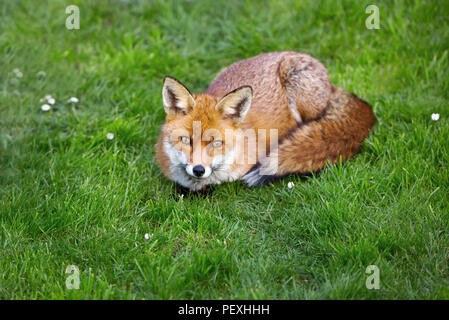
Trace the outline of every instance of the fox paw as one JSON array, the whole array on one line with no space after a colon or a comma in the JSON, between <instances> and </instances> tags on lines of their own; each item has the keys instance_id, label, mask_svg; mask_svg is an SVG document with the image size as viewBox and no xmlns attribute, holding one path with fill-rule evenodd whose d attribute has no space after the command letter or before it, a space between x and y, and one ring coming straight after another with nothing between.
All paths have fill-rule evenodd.
<instances>
[{"instance_id":1,"label":"fox paw","mask_svg":"<svg viewBox=\"0 0 449 320\"><path fill-rule=\"evenodd\" d=\"M256 168L257 165L241 178L249 187L264 185L265 185L269 182L265 180L267 176L265 176L260 174L260 168Z\"/></svg>"},{"instance_id":2,"label":"fox paw","mask_svg":"<svg viewBox=\"0 0 449 320\"><path fill-rule=\"evenodd\" d=\"M274 172L267 170L267 168L260 163L257 163L251 170L242 177L242 179L249 187L266 185L273 181L277 180L281 177Z\"/></svg>"}]
</instances>

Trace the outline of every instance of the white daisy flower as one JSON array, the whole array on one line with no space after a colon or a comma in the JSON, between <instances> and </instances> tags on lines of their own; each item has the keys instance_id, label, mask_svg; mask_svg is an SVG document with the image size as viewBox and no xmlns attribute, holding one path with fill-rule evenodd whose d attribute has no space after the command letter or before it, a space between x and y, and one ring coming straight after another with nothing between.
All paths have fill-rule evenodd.
<instances>
[{"instance_id":1,"label":"white daisy flower","mask_svg":"<svg viewBox=\"0 0 449 320\"><path fill-rule=\"evenodd\" d=\"M45 104L41 106L41 110L45 112L49 111L51 108L51 106L47 104Z\"/></svg>"},{"instance_id":2,"label":"white daisy flower","mask_svg":"<svg viewBox=\"0 0 449 320\"><path fill-rule=\"evenodd\" d=\"M54 98L50 98L46 100L48 101L47 102L52 105L55 103L55 99Z\"/></svg>"},{"instance_id":3,"label":"white daisy flower","mask_svg":"<svg viewBox=\"0 0 449 320\"><path fill-rule=\"evenodd\" d=\"M68 103L78 103L79 101L79 99L75 97L71 97L67 102Z\"/></svg>"},{"instance_id":4,"label":"white daisy flower","mask_svg":"<svg viewBox=\"0 0 449 320\"><path fill-rule=\"evenodd\" d=\"M144 237L147 241L150 237L149 233L145 233Z\"/></svg>"},{"instance_id":5,"label":"white daisy flower","mask_svg":"<svg viewBox=\"0 0 449 320\"><path fill-rule=\"evenodd\" d=\"M294 187L296 185L292 182L289 182L288 185L289 190L290 189Z\"/></svg>"},{"instance_id":6,"label":"white daisy flower","mask_svg":"<svg viewBox=\"0 0 449 320\"><path fill-rule=\"evenodd\" d=\"M106 136L107 139L109 140L113 140L114 138L114 134L112 133L108 133Z\"/></svg>"},{"instance_id":7,"label":"white daisy flower","mask_svg":"<svg viewBox=\"0 0 449 320\"><path fill-rule=\"evenodd\" d=\"M18 78L22 78L23 77L23 73L19 71L17 72L16 73L16 77Z\"/></svg>"},{"instance_id":8,"label":"white daisy flower","mask_svg":"<svg viewBox=\"0 0 449 320\"><path fill-rule=\"evenodd\" d=\"M47 100L52 98L52 96L50 95L45 95L45 99Z\"/></svg>"},{"instance_id":9,"label":"white daisy flower","mask_svg":"<svg viewBox=\"0 0 449 320\"><path fill-rule=\"evenodd\" d=\"M431 119L434 121L438 121L440 117L440 114L436 113L434 113L431 115Z\"/></svg>"}]
</instances>

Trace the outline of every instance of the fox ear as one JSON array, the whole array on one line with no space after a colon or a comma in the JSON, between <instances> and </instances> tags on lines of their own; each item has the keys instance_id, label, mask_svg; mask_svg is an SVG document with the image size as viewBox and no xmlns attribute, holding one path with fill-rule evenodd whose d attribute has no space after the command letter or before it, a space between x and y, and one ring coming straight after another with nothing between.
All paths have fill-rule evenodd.
<instances>
[{"instance_id":1,"label":"fox ear","mask_svg":"<svg viewBox=\"0 0 449 320\"><path fill-rule=\"evenodd\" d=\"M250 108L252 99L252 88L249 86L244 86L236 89L225 95L217 104L216 109L222 113L224 117L232 119L235 124L238 124L243 121Z\"/></svg>"},{"instance_id":2,"label":"fox ear","mask_svg":"<svg viewBox=\"0 0 449 320\"><path fill-rule=\"evenodd\" d=\"M177 116L181 114L185 115L193 109L195 105L195 101L193 97L187 88L177 80L168 76L164 78L162 94L164 108L167 114L173 116Z\"/></svg>"}]
</instances>

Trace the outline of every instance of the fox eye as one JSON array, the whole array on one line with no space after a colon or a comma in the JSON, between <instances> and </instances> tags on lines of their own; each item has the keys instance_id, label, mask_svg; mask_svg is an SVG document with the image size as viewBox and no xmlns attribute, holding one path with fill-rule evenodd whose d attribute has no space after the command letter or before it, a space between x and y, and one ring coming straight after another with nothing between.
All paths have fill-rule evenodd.
<instances>
[{"instance_id":1,"label":"fox eye","mask_svg":"<svg viewBox=\"0 0 449 320\"><path fill-rule=\"evenodd\" d=\"M190 145L190 138L186 136L181 136L180 139L181 143L188 145Z\"/></svg>"},{"instance_id":2,"label":"fox eye","mask_svg":"<svg viewBox=\"0 0 449 320\"><path fill-rule=\"evenodd\" d=\"M214 140L213 142L212 140L211 146L214 148L218 148L222 147L223 142L220 140Z\"/></svg>"}]
</instances>

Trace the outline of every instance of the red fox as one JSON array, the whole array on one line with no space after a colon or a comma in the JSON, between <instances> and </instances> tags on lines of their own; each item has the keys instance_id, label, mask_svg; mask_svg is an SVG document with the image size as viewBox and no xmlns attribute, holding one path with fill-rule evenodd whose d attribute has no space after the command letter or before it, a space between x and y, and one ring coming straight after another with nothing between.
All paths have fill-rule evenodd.
<instances>
[{"instance_id":1,"label":"red fox","mask_svg":"<svg viewBox=\"0 0 449 320\"><path fill-rule=\"evenodd\" d=\"M199 190L208 185L241 179L249 186L264 185L275 179L291 174L307 174L321 170L328 164L351 158L359 151L361 142L367 137L376 120L370 105L356 96L331 84L325 67L316 59L304 53L286 51L262 54L233 64L219 73L206 91L201 94L193 94L179 81L171 77L165 77L162 90L163 105L166 113L166 122L162 127L156 150L157 161L166 177L192 190Z\"/></svg>"}]
</instances>

